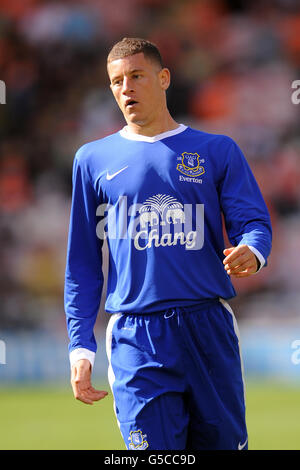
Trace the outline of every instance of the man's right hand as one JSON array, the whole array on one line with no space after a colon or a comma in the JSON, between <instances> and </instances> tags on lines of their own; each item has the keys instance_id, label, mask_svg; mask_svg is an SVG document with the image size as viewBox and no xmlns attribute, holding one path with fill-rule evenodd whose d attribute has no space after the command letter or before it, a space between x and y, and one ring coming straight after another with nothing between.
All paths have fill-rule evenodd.
<instances>
[{"instance_id":1,"label":"man's right hand","mask_svg":"<svg viewBox=\"0 0 300 470\"><path fill-rule=\"evenodd\" d=\"M72 366L71 373L71 383L73 390L74 395L76 399L81 401L84 403L92 405L94 401L98 401L104 398L108 393L105 391L100 391L93 388L91 382L91 363L86 359L80 359Z\"/></svg>"}]
</instances>

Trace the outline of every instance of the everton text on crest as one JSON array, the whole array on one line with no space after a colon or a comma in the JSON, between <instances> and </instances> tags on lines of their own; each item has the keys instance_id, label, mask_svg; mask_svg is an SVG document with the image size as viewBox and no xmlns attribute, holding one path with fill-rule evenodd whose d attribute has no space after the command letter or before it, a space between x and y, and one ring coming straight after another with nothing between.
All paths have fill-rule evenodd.
<instances>
[{"instance_id":1,"label":"everton text on crest","mask_svg":"<svg viewBox=\"0 0 300 470\"><path fill-rule=\"evenodd\" d=\"M101 239L123 239L132 238L136 250L145 250L154 247L161 247L181 245L188 250L198 250L202 248L204 243L204 204L183 204L172 196L164 194L158 194L151 196L141 203L136 203L128 207L127 196L120 196L116 205L105 204L101 204L97 209L96 215L101 218L96 227L97 236Z\"/></svg>"}]
</instances>

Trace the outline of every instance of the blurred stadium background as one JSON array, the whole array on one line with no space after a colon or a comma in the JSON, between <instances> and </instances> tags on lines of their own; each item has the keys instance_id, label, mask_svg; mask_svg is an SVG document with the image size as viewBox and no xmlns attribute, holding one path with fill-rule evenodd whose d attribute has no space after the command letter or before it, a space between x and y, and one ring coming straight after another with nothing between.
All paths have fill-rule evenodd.
<instances>
[{"instance_id":1,"label":"blurred stadium background","mask_svg":"<svg viewBox=\"0 0 300 470\"><path fill-rule=\"evenodd\" d=\"M107 50L116 41L125 36L142 36L154 41L159 47L172 75L172 84L168 93L169 108L176 120L205 131L231 135L242 148L260 185L272 217L274 236L273 250L268 267L257 276L234 282L238 295L231 303L239 322L247 386L250 447L256 449L300 448L300 224L300 106L292 103L292 82L300 78L300 6L298 0L259 0L254 2L239 0L88 0L84 1L0 0L0 79L6 83L6 104L0 104L0 266L0 448L91 448L114 449L123 448L114 419L110 398L105 403L87 407L73 400L69 382L69 369L63 301L63 282L71 191L71 171L75 150L85 142L102 137L123 127L124 122L110 92L105 66ZM102 302L96 328L99 347L95 367L95 381L107 388L104 334L108 316L104 311ZM78 438L77 427L84 430L85 438ZM105 253L104 272L108 266Z\"/></svg>"}]
</instances>

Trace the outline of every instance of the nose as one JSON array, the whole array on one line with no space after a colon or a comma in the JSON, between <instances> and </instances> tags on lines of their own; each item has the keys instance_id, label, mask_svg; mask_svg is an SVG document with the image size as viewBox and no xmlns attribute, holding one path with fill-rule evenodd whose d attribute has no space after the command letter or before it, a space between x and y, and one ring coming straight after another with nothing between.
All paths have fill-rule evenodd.
<instances>
[{"instance_id":1,"label":"nose","mask_svg":"<svg viewBox=\"0 0 300 470\"><path fill-rule=\"evenodd\" d=\"M124 94L130 93L134 91L133 89L132 82L128 77L124 77L123 81L123 85L122 92Z\"/></svg>"}]
</instances>

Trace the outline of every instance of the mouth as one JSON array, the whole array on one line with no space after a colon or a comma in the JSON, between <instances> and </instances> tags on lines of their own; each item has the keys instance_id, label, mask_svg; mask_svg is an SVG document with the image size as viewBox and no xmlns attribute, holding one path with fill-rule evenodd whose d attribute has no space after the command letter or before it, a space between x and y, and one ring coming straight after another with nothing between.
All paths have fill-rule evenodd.
<instances>
[{"instance_id":1,"label":"mouth","mask_svg":"<svg viewBox=\"0 0 300 470\"><path fill-rule=\"evenodd\" d=\"M126 100L125 104L125 108L127 109L131 109L134 105L138 104L138 102L132 99L127 99L129 100Z\"/></svg>"}]
</instances>

